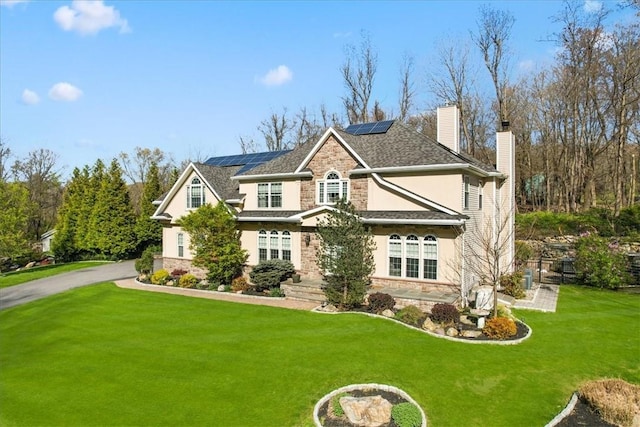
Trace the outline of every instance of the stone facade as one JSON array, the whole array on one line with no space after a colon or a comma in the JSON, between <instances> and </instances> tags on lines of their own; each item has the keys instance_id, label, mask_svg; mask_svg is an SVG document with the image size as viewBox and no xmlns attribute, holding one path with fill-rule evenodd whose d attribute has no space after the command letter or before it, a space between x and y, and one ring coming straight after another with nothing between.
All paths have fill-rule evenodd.
<instances>
[{"instance_id":1,"label":"stone facade","mask_svg":"<svg viewBox=\"0 0 640 427\"><path fill-rule=\"evenodd\" d=\"M303 228L301 235L301 240L300 244L301 250L301 268L300 273L304 278L313 279L321 279L322 275L317 265L316 256L317 252L320 247L319 237L312 228ZM306 244L306 236L309 236L309 245Z\"/></svg>"},{"instance_id":2,"label":"stone facade","mask_svg":"<svg viewBox=\"0 0 640 427\"><path fill-rule=\"evenodd\" d=\"M175 270L178 269L184 270L200 279L206 278L206 270L203 269L192 264L191 260L186 259L182 258L173 258L163 257L163 263L162 268L166 270L170 273Z\"/></svg>"},{"instance_id":3,"label":"stone facade","mask_svg":"<svg viewBox=\"0 0 640 427\"><path fill-rule=\"evenodd\" d=\"M318 180L324 179L327 172L331 171L335 171L339 173L342 179L349 179L348 171L355 169L359 164L345 149L345 148L331 136L322 146L311 160L306 167L312 171L313 175L312 180L305 180L301 182L301 193L300 208L305 211L316 207L316 184ZM350 179L350 199L357 209L366 209L367 193L367 177Z\"/></svg>"}]
</instances>

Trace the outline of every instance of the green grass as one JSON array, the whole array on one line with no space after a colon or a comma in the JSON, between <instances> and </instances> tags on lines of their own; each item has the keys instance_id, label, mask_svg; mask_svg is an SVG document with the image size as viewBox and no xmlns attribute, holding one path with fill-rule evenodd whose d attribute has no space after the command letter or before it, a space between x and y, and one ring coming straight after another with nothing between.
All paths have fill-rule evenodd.
<instances>
[{"instance_id":1,"label":"green grass","mask_svg":"<svg viewBox=\"0 0 640 427\"><path fill-rule=\"evenodd\" d=\"M584 381L604 377L617 377L640 384L640 296L563 285L557 313L518 312L533 329L532 338L517 346L470 345L436 338L389 321L355 314L332 315L232 303L117 288L111 283L77 289L0 312L0 425L62 425L67 426L118 425L312 426L312 408L323 395L346 384L375 382L393 385L406 391L424 408L431 426L543 426L565 406L572 392Z\"/></svg>"},{"instance_id":2,"label":"green grass","mask_svg":"<svg viewBox=\"0 0 640 427\"><path fill-rule=\"evenodd\" d=\"M7 273L0 275L0 288L3 288L17 285L38 279L85 268L110 263L107 261L90 261L88 262L79 262L60 264L55 264L32 268L24 270Z\"/></svg>"}]
</instances>

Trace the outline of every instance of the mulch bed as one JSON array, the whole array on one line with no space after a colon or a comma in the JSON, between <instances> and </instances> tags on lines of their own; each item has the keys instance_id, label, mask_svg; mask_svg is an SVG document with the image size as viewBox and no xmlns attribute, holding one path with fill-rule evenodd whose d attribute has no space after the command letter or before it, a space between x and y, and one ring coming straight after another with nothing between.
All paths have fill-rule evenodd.
<instances>
[{"instance_id":1,"label":"mulch bed","mask_svg":"<svg viewBox=\"0 0 640 427\"><path fill-rule=\"evenodd\" d=\"M516 322L517 331L515 335L507 339L501 341L508 341L520 339L525 337L529 332L528 326L521 322ZM475 338L471 337L465 337L461 336L455 337L462 340L479 341L499 341L499 340L492 339L483 334ZM476 329L466 325L462 325L463 329L466 327L470 329Z\"/></svg>"},{"instance_id":2,"label":"mulch bed","mask_svg":"<svg viewBox=\"0 0 640 427\"><path fill-rule=\"evenodd\" d=\"M556 426L557 427L616 427L616 425L603 420L598 411L592 407L586 402L579 398L576 403L572 412L560 421Z\"/></svg>"}]
</instances>

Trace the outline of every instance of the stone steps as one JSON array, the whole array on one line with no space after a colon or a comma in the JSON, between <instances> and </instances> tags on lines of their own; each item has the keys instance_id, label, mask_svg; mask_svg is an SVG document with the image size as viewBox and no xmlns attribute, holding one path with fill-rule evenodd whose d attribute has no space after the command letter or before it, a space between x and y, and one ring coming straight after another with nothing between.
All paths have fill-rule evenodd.
<instances>
[{"instance_id":1,"label":"stone steps","mask_svg":"<svg viewBox=\"0 0 640 427\"><path fill-rule=\"evenodd\" d=\"M322 303L327 300L321 287L322 283L294 283L290 281L281 283L281 288L287 298Z\"/></svg>"}]
</instances>

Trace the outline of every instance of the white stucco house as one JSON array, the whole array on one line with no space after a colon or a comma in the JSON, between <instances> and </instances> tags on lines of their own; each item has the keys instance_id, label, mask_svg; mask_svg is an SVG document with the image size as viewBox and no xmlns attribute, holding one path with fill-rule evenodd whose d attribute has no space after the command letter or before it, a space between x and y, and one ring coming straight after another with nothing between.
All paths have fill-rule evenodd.
<instances>
[{"instance_id":1,"label":"white stucco house","mask_svg":"<svg viewBox=\"0 0 640 427\"><path fill-rule=\"evenodd\" d=\"M323 276L316 264L317 236L315 232L317 222L338 199L346 198L355 206L362 221L371 227L376 245L374 274L371 278L372 287L417 289L455 295L458 302L464 302L472 287L483 279L482 260L478 259L486 238L499 241L501 249L497 261L503 271L511 271L514 247L513 233L514 197L514 138L510 130L496 134L496 165L487 165L459 151L459 111L455 105L438 109L438 142L394 120L350 126L343 130L328 128L320 139L286 151L210 158L205 163L190 163L170 191L159 201L154 217L163 224L163 266L169 270L179 267L191 271L197 270L190 263L189 236L176 224L176 220L204 203L226 202L235 213L238 226L242 231L242 246L249 252L248 265L254 265L263 260L276 258L290 260L303 278L319 279Z\"/></svg>"}]
</instances>

